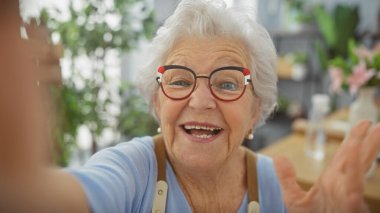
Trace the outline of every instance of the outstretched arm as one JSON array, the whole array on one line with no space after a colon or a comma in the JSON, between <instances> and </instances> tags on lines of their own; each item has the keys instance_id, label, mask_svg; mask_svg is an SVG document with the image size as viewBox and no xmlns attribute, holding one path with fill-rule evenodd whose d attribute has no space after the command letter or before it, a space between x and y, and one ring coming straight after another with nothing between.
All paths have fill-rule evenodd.
<instances>
[{"instance_id":1,"label":"outstretched arm","mask_svg":"<svg viewBox=\"0 0 380 213\"><path fill-rule=\"evenodd\" d=\"M37 51L43 50L42 46L37 49L30 48L20 37L20 18L18 14L18 1L9 0L0 2L0 190L0 212L88 212L89 208L83 191L80 185L72 176L57 169L49 168L47 163L48 143L44 133L44 113L42 109L39 90L36 81L38 72L36 64L32 60Z\"/></svg>"},{"instance_id":2,"label":"outstretched arm","mask_svg":"<svg viewBox=\"0 0 380 213\"><path fill-rule=\"evenodd\" d=\"M303 191L297 183L294 169L289 161L284 157L276 157L274 161L277 173L279 177L285 204L289 212L369 212L368 208L363 198L364 184L364 175L380 150L380 124L377 124L374 128L370 128L372 124L368 121L363 121L354 127L342 143L339 149L328 167L309 191Z\"/></svg>"}]
</instances>

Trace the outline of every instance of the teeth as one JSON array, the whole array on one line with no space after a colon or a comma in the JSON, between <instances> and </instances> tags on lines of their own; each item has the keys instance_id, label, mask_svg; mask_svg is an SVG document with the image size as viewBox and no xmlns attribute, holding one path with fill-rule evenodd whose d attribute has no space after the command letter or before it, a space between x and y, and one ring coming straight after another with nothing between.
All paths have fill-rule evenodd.
<instances>
[{"instance_id":1,"label":"teeth","mask_svg":"<svg viewBox=\"0 0 380 213\"><path fill-rule=\"evenodd\" d=\"M193 136L204 139L212 137L212 135L194 135L193 133Z\"/></svg>"},{"instance_id":2,"label":"teeth","mask_svg":"<svg viewBox=\"0 0 380 213\"><path fill-rule=\"evenodd\" d=\"M187 130L195 129L199 130L199 129L211 131L217 130L221 130L223 128L216 128L204 126L190 125L184 125L184 128Z\"/></svg>"}]
</instances>

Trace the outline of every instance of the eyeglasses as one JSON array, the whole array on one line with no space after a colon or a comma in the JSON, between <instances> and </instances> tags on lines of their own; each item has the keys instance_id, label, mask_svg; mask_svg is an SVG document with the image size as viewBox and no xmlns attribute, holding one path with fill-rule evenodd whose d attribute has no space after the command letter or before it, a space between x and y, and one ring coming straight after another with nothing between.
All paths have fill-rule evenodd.
<instances>
[{"instance_id":1,"label":"eyeglasses","mask_svg":"<svg viewBox=\"0 0 380 213\"><path fill-rule=\"evenodd\" d=\"M197 78L207 78L210 91L213 96L219 100L224 101L234 101L239 99L244 93L247 85L251 83L250 74L250 70L246 68L235 66L228 66L219 68L212 71L209 76L199 75L197 76L194 71L187 67L178 65L168 65L159 67L156 79L161 88L163 93L169 98L175 100L182 100L188 98L196 88L196 84Z\"/></svg>"}]
</instances>

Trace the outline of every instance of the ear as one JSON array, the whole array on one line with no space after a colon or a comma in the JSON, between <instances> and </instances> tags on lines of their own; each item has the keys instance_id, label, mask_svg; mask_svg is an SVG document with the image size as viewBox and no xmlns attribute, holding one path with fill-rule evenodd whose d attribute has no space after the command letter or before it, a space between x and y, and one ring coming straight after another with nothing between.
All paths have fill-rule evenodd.
<instances>
[{"instance_id":1,"label":"ear","mask_svg":"<svg viewBox=\"0 0 380 213\"><path fill-rule=\"evenodd\" d=\"M161 107L159 99L159 96L158 98L159 94L157 92L152 98L152 105L154 112L155 115L159 122L160 120L160 116L159 112L161 111Z\"/></svg>"}]
</instances>

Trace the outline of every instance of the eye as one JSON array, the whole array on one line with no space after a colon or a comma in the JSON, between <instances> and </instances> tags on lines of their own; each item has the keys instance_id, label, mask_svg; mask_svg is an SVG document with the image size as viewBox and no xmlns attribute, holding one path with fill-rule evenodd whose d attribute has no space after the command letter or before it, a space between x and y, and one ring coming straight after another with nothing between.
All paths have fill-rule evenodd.
<instances>
[{"instance_id":1,"label":"eye","mask_svg":"<svg viewBox=\"0 0 380 213\"><path fill-rule=\"evenodd\" d=\"M236 91L237 89L237 85L235 83L231 82L223 82L219 84L216 86L220 89L232 91Z\"/></svg>"},{"instance_id":2,"label":"eye","mask_svg":"<svg viewBox=\"0 0 380 213\"><path fill-rule=\"evenodd\" d=\"M192 85L192 83L188 81L184 80L177 80L170 82L169 85L172 86L184 87L188 87Z\"/></svg>"}]
</instances>

